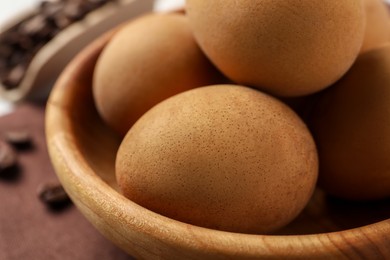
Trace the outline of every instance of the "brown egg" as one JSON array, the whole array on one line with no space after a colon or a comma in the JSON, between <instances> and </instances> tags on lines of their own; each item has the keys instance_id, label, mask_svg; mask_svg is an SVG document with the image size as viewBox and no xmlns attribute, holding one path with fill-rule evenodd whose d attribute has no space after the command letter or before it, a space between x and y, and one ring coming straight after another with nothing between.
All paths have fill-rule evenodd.
<instances>
[{"instance_id":1,"label":"brown egg","mask_svg":"<svg viewBox=\"0 0 390 260\"><path fill-rule=\"evenodd\" d=\"M125 137L117 153L116 170L117 181L125 196L135 202L151 210L174 219L204 227L237 232L262 233L269 232L287 224L304 208L314 189L318 170L316 149L311 135L305 125L293 111L281 102L270 96L249 88L231 85L218 85L194 89L177 95L158 104L141 117L133 126Z\"/></svg>"},{"instance_id":2,"label":"brown egg","mask_svg":"<svg viewBox=\"0 0 390 260\"><path fill-rule=\"evenodd\" d=\"M116 34L103 51L96 65L93 81L93 92L97 109L105 122L123 136L135 121L145 112L154 105L168 97L189 89L222 81L221 75L206 58L197 45L188 24L187 18L180 14L152 14L140 18L127 24Z\"/></svg>"},{"instance_id":3,"label":"brown egg","mask_svg":"<svg viewBox=\"0 0 390 260\"><path fill-rule=\"evenodd\" d=\"M350 67L356 58L362 45L365 22L362 0L341 0L325 1L321 0L299 1L273 0L214 0L210 1L198 0L186 0L186 9L195 37L203 50L214 64L228 77L241 84L250 85L270 93L281 96L297 96L313 93L327 87L339 79Z\"/></svg>"},{"instance_id":4,"label":"brown egg","mask_svg":"<svg viewBox=\"0 0 390 260\"><path fill-rule=\"evenodd\" d=\"M329 194L348 199L364 200L385 198L390 196L390 162L389 158L390 152L390 45L387 46L362 54L348 73L336 84L325 91L319 100L317 106L314 110L312 120L312 130L318 146L320 162L320 184Z\"/></svg>"},{"instance_id":5,"label":"brown egg","mask_svg":"<svg viewBox=\"0 0 390 260\"><path fill-rule=\"evenodd\" d=\"M390 41L389 36L389 28L384 25L389 24L390 17L389 12L385 3L381 0L363 0L366 16L366 24L364 37L361 53L380 47Z\"/></svg>"}]
</instances>

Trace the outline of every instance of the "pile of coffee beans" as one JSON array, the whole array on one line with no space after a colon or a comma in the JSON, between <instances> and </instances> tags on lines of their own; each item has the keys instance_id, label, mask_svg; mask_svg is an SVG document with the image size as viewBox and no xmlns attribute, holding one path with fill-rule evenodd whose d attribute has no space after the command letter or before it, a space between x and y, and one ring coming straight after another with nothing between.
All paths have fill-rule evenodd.
<instances>
[{"instance_id":1,"label":"pile of coffee beans","mask_svg":"<svg viewBox=\"0 0 390 260\"><path fill-rule=\"evenodd\" d=\"M6 89L12 89L18 86L22 80L31 61L34 56L43 46L64 29L73 23L83 19L89 13L107 3L117 1L115 0L45 0L40 5L38 10L30 16L25 18L7 31L1 32L0 37L0 81Z\"/></svg>"}]
</instances>

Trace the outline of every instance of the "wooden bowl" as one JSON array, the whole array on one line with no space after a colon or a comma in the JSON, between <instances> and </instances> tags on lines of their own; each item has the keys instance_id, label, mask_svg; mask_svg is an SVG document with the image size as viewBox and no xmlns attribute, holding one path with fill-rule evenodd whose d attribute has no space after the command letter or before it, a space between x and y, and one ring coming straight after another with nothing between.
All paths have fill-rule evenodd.
<instances>
[{"instance_id":1,"label":"wooden bowl","mask_svg":"<svg viewBox=\"0 0 390 260\"><path fill-rule=\"evenodd\" d=\"M318 189L307 207L293 223L273 235L254 235L225 232L204 228L180 222L155 213L127 199L118 192L114 171L115 155L121 140L102 122L95 108L91 90L91 80L95 63L102 49L115 32L110 32L88 46L69 64L57 82L48 102L46 118L47 141L51 158L59 178L71 198L78 208L95 227L110 240L136 258L193 259L260 258L271 259L342 259L347 258L390 259L390 200L367 203L354 203L328 198Z\"/></svg>"}]
</instances>

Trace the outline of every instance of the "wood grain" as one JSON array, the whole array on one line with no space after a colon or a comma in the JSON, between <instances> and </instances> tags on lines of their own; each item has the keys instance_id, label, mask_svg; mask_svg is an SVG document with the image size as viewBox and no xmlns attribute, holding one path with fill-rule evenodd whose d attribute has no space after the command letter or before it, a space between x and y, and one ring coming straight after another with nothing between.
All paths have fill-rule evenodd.
<instances>
[{"instance_id":1,"label":"wood grain","mask_svg":"<svg viewBox=\"0 0 390 260\"><path fill-rule=\"evenodd\" d=\"M352 203L327 197L322 191L317 190L308 206L296 220L284 229L272 235L250 235L224 232L198 227L173 220L150 211L123 197L117 190L114 173L114 160L120 139L103 124L95 109L91 91L91 78L96 60L100 52L114 32L102 37L80 53L68 66L56 84L47 106L46 123L46 130L49 152L59 178L72 199L82 213L100 232L130 254L140 259L283 259L390 259L390 200L367 203Z\"/></svg>"}]
</instances>

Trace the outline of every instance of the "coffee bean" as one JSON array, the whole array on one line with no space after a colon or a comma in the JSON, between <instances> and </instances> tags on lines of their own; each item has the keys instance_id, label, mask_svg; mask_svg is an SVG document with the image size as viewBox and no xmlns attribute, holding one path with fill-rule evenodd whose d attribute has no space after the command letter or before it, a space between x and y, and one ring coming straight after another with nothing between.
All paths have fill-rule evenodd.
<instances>
[{"instance_id":1,"label":"coffee bean","mask_svg":"<svg viewBox=\"0 0 390 260\"><path fill-rule=\"evenodd\" d=\"M57 28L62 29L66 28L68 26L72 23L72 20L64 14L61 13L56 15L52 18L54 23L55 24Z\"/></svg>"},{"instance_id":2,"label":"coffee bean","mask_svg":"<svg viewBox=\"0 0 390 260\"><path fill-rule=\"evenodd\" d=\"M55 29L56 29L54 24L46 23L45 23L44 27L37 33L34 36L35 40L39 41L40 42L47 42L52 38L52 34Z\"/></svg>"},{"instance_id":3,"label":"coffee bean","mask_svg":"<svg viewBox=\"0 0 390 260\"><path fill-rule=\"evenodd\" d=\"M88 1L83 1L83 2L80 7L81 7L84 12L88 13L93 10L97 8L98 6L99 8L99 4L97 3L92 2Z\"/></svg>"},{"instance_id":4,"label":"coffee bean","mask_svg":"<svg viewBox=\"0 0 390 260\"><path fill-rule=\"evenodd\" d=\"M41 5L40 12L47 18L45 19L49 19L53 17L60 12L64 5L64 3L60 1L45 1L41 3Z\"/></svg>"},{"instance_id":5,"label":"coffee bean","mask_svg":"<svg viewBox=\"0 0 390 260\"><path fill-rule=\"evenodd\" d=\"M21 149L26 148L30 148L32 144L32 139L30 134L27 130L21 129L17 130L7 131L4 133L4 140L15 147L16 148Z\"/></svg>"},{"instance_id":6,"label":"coffee bean","mask_svg":"<svg viewBox=\"0 0 390 260\"><path fill-rule=\"evenodd\" d=\"M5 70L8 69L7 63L6 59L5 59L1 57L0 58L0 73L1 75L5 75Z\"/></svg>"},{"instance_id":7,"label":"coffee bean","mask_svg":"<svg viewBox=\"0 0 390 260\"><path fill-rule=\"evenodd\" d=\"M37 190L38 196L42 202L43 202L50 206L54 206L70 202L69 196L68 196L66 192L62 186L59 182L48 182L50 183L45 183L40 185Z\"/></svg>"},{"instance_id":8,"label":"coffee bean","mask_svg":"<svg viewBox=\"0 0 390 260\"><path fill-rule=\"evenodd\" d=\"M24 53L23 51L16 49L14 49L12 54L8 61L9 67L11 68L21 63L24 59L25 54Z\"/></svg>"},{"instance_id":9,"label":"coffee bean","mask_svg":"<svg viewBox=\"0 0 390 260\"><path fill-rule=\"evenodd\" d=\"M70 2L65 6L63 11L64 11L65 16L67 17L73 21L77 21L82 19L87 12L86 10L83 10L80 3Z\"/></svg>"},{"instance_id":10,"label":"coffee bean","mask_svg":"<svg viewBox=\"0 0 390 260\"><path fill-rule=\"evenodd\" d=\"M0 175L6 171L7 170L15 166L17 161L17 157L16 153L12 147L4 141L0 140Z\"/></svg>"},{"instance_id":11,"label":"coffee bean","mask_svg":"<svg viewBox=\"0 0 390 260\"><path fill-rule=\"evenodd\" d=\"M10 70L8 74L2 80L2 82L7 89L11 89L17 87L20 83L22 80L26 70L26 64L21 63L21 64L18 65Z\"/></svg>"},{"instance_id":12,"label":"coffee bean","mask_svg":"<svg viewBox=\"0 0 390 260\"><path fill-rule=\"evenodd\" d=\"M2 42L2 44L6 44L10 46L15 45L18 43L20 35L17 31L16 29L11 29L13 30L7 31L7 32L2 34L0 38L0 42Z\"/></svg>"},{"instance_id":13,"label":"coffee bean","mask_svg":"<svg viewBox=\"0 0 390 260\"><path fill-rule=\"evenodd\" d=\"M19 28L19 31L23 34L29 35L31 36L35 35L40 32L44 28L46 23L45 18L43 15L38 15L34 16L28 20L23 22L22 23Z\"/></svg>"},{"instance_id":14,"label":"coffee bean","mask_svg":"<svg viewBox=\"0 0 390 260\"><path fill-rule=\"evenodd\" d=\"M20 49L27 52L27 51L31 50L34 46L34 42L32 38L26 35L23 35L21 34L16 45Z\"/></svg>"},{"instance_id":15,"label":"coffee bean","mask_svg":"<svg viewBox=\"0 0 390 260\"><path fill-rule=\"evenodd\" d=\"M4 59L8 59L12 54L13 49L12 48L10 45L2 42L0 42L0 58Z\"/></svg>"}]
</instances>

